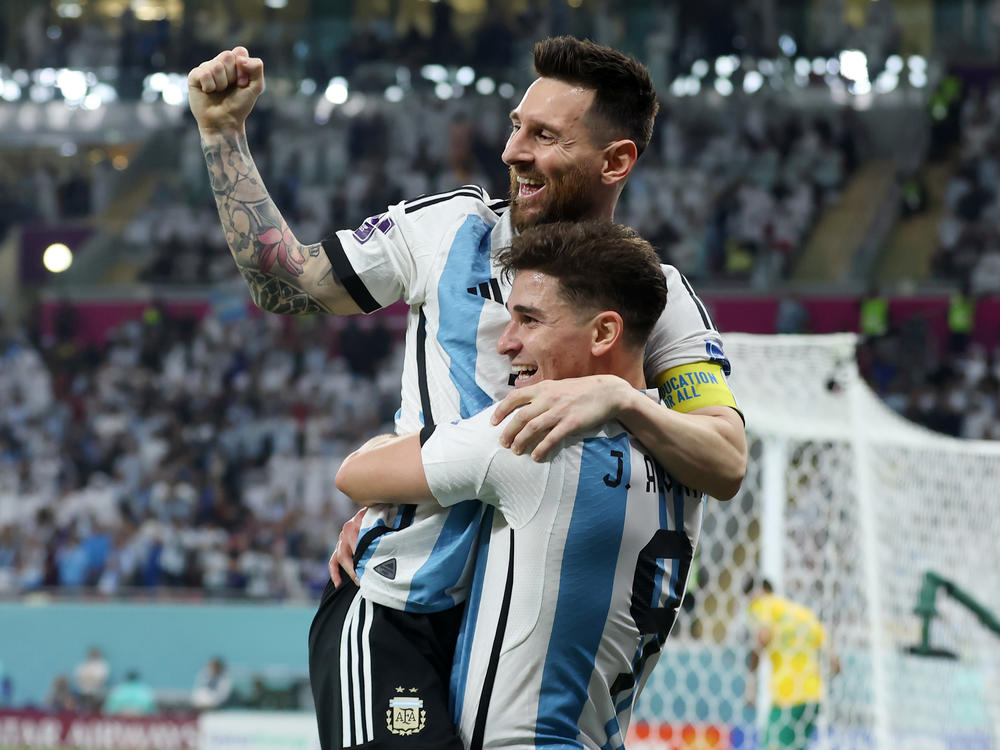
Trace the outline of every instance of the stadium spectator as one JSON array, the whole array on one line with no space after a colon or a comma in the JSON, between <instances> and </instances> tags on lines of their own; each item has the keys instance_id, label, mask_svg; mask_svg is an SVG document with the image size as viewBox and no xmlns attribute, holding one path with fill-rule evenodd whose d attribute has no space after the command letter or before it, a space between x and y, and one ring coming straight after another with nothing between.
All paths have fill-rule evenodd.
<instances>
[{"instance_id":1,"label":"stadium spectator","mask_svg":"<svg viewBox=\"0 0 1000 750\"><path fill-rule=\"evenodd\" d=\"M80 704L70 685L69 678L64 674L59 674L54 678L45 700L45 706L46 710L56 712L75 712L80 708Z\"/></svg>"},{"instance_id":2,"label":"stadium spectator","mask_svg":"<svg viewBox=\"0 0 1000 750\"><path fill-rule=\"evenodd\" d=\"M88 651L85 659L74 670L73 679L82 709L95 711L99 709L105 700L110 674L110 666L99 646L92 646Z\"/></svg>"},{"instance_id":3,"label":"stadium spectator","mask_svg":"<svg viewBox=\"0 0 1000 750\"><path fill-rule=\"evenodd\" d=\"M115 715L149 715L156 712L157 706L154 690L142 680L138 671L131 670L126 673L123 681L113 686L109 692L103 706L104 713Z\"/></svg>"},{"instance_id":4,"label":"stadium spectator","mask_svg":"<svg viewBox=\"0 0 1000 750\"><path fill-rule=\"evenodd\" d=\"M212 656L196 677L191 696L191 703L196 709L205 710L221 708L229 700L233 690L233 686L225 664L221 658Z\"/></svg>"}]
</instances>

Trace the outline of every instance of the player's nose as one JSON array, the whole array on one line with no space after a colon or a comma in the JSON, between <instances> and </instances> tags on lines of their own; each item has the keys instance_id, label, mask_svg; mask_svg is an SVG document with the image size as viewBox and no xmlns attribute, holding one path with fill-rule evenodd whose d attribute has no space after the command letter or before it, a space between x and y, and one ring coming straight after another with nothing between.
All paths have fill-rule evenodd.
<instances>
[{"instance_id":1,"label":"player's nose","mask_svg":"<svg viewBox=\"0 0 1000 750\"><path fill-rule=\"evenodd\" d=\"M497 350L499 354L506 356L510 356L516 353L520 350L520 345L514 334L514 324L511 320L505 327L497 343Z\"/></svg>"},{"instance_id":2,"label":"player's nose","mask_svg":"<svg viewBox=\"0 0 1000 750\"><path fill-rule=\"evenodd\" d=\"M501 158L504 163L510 166L532 162L532 155L528 147L528 143L523 127L511 133L506 144Z\"/></svg>"}]
</instances>

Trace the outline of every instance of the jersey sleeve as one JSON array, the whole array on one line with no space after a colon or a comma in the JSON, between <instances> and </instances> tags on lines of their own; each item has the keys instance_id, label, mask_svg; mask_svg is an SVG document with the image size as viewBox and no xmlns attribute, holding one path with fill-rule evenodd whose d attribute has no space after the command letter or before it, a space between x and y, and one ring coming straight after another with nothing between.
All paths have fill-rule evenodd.
<instances>
[{"instance_id":1,"label":"jersey sleeve","mask_svg":"<svg viewBox=\"0 0 1000 750\"><path fill-rule=\"evenodd\" d=\"M370 313L387 306L403 297L411 295L418 285L418 248L414 247L417 237L405 212L404 203L389 208L385 213L370 217L355 230L338 230L323 240L322 245L336 277L363 312Z\"/></svg>"},{"instance_id":2,"label":"jersey sleeve","mask_svg":"<svg viewBox=\"0 0 1000 750\"><path fill-rule=\"evenodd\" d=\"M473 498L497 507L515 530L533 517L539 506L554 462L535 462L528 454L516 455L498 443L506 420L496 427L490 423L493 405L471 417L438 425L424 443L421 452L425 475L432 494L441 505L446 507Z\"/></svg>"},{"instance_id":3,"label":"jersey sleeve","mask_svg":"<svg viewBox=\"0 0 1000 750\"><path fill-rule=\"evenodd\" d=\"M722 405L740 409L726 379L731 370L730 363L724 352L722 338L715 326L705 305L698 297L685 277L674 266L662 265L668 288L666 305L649 338L645 352L644 371L647 383L660 389L661 398L668 407L684 412L707 406Z\"/></svg>"},{"instance_id":4,"label":"jersey sleeve","mask_svg":"<svg viewBox=\"0 0 1000 750\"><path fill-rule=\"evenodd\" d=\"M364 312L371 313L402 298L408 305L423 304L427 288L435 282L434 267L437 254L447 247L447 240L470 214L488 214L491 201L486 192L478 186L468 185L450 192L422 197L391 206L384 213L368 218L355 230L338 230L323 240L322 245L337 278Z\"/></svg>"}]
</instances>

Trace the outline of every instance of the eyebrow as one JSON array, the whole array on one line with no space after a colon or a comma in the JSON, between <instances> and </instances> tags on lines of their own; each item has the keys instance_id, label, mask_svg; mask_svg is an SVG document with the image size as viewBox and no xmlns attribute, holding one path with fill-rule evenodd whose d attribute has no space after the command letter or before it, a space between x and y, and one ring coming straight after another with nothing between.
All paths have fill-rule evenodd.
<instances>
[{"instance_id":1,"label":"eyebrow","mask_svg":"<svg viewBox=\"0 0 1000 750\"><path fill-rule=\"evenodd\" d=\"M561 130L553 125L544 121L536 119L534 124L542 130L546 130L556 134L560 134ZM509 113L509 117L512 121L514 120L521 121L521 116L516 108Z\"/></svg>"},{"instance_id":2,"label":"eyebrow","mask_svg":"<svg viewBox=\"0 0 1000 750\"><path fill-rule=\"evenodd\" d=\"M541 317L543 312L541 309L533 306L521 304L517 304L510 308L511 312L516 312L524 315L528 315L534 317Z\"/></svg>"}]
</instances>

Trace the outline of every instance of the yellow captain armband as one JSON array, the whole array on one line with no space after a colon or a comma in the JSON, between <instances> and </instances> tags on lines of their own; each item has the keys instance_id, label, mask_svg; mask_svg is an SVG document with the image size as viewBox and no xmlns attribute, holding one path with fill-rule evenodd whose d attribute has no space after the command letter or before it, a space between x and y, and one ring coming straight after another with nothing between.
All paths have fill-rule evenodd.
<instances>
[{"instance_id":1,"label":"yellow captain armband","mask_svg":"<svg viewBox=\"0 0 1000 750\"><path fill-rule=\"evenodd\" d=\"M673 367L659 374L655 381L662 401L670 408L684 413L707 406L728 406L739 410L736 400L728 385L721 365L703 361Z\"/></svg>"}]
</instances>

